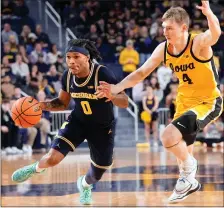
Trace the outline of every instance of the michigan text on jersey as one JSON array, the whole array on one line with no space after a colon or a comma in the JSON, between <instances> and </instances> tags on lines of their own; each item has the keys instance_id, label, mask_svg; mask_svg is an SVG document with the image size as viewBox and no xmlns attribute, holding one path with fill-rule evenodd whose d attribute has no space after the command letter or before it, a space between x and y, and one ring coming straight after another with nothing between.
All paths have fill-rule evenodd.
<instances>
[{"instance_id":1,"label":"michigan text on jersey","mask_svg":"<svg viewBox=\"0 0 224 208\"><path fill-rule=\"evenodd\" d=\"M90 99L97 100L97 99L96 95L88 93L84 93L83 92L79 93L71 93L72 98L85 98Z\"/></svg>"}]
</instances>

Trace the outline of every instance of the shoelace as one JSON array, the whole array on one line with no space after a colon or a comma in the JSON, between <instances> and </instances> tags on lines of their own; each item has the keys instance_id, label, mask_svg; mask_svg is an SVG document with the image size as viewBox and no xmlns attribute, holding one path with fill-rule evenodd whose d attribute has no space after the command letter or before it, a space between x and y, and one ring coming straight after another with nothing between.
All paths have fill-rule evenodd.
<instances>
[{"instance_id":1,"label":"shoelace","mask_svg":"<svg viewBox=\"0 0 224 208\"><path fill-rule=\"evenodd\" d=\"M32 175L34 173L33 169L27 168L23 170L23 174L27 174L26 175L31 173Z\"/></svg>"},{"instance_id":2,"label":"shoelace","mask_svg":"<svg viewBox=\"0 0 224 208\"><path fill-rule=\"evenodd\" d=\"M22 175L26 177L27 177L27 175L31 174L29 173L33 174L33 171L30 171L30 170L26 168L27 169L21 170L23 171L19 174L18 174L16 178L21 176Z\"/></svg>"},{"instance_id":3,"label":"shoelace","mask_svg":"<svg viewBox=\"0 0 224 208\"><path fill-rule=\"evenodd\" d=\"M85 189L83 190L82 199L90 198L91 197L91 193L90 189Z\"/></svg>"}]
</instances>

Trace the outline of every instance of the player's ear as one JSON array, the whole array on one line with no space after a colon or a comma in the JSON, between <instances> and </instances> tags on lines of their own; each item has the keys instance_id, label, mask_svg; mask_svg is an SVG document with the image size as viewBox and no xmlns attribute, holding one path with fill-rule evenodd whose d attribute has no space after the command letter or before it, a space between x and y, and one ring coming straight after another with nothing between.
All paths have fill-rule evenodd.
<instances>
[{"instance_id":1,"label":"player's ear","mask_svg":"<svg viewBox=\"0 0 224 208\"><path fill-rule=\"evenodd\" d=\"M90 59L90 55L88 55L87 57L87 61L88 63Z\"/></svg>"},{"instance_id":2,"label":"player's ear","mask_svg":"<svg viewBox=\"0 0 224 208\"><path fill-rule=\"evenodd\" d=\"M189 30L188 29L188 28L186 24L184 24L183 23L182 28L184 32Z\"/></svg>"}]
</instances>

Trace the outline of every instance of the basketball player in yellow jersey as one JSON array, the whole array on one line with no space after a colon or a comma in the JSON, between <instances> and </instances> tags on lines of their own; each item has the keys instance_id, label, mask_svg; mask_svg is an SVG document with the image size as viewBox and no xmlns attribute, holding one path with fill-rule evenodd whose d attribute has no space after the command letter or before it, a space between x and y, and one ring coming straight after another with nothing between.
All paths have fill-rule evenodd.
<instances>
[{"instance_id":1,"label":"basketball player in yellow jersey","mask_svg":"<svg viewBox=\"0 0 224 208\"><path fill-rule=\"evenodd\" d=\"M189 16L185 10L179 7L171 8L163 15L163 25L166 41L157 46L149 59L137 70L129 75L118 84L114 85L102 82L98 89L97 95L99 98L109 93L116 94L127 88L133 87L139 82L143 80L162 62L163 62L172 69L179 79L179 84L177 97L176 101L177 105L176 112L173 121L165 129L161 137L162 144L166 149L174 154L177 158L179 165L180 174L172 194L169 198L169 202L177 202L183 200L190 194L200 189L200 184L195 178L197 167L197 161L192 155L195 138L198 131L217 118L222 113L222 100L218 82L218 74L215 68L213 58L213 54L211 46L215 44L219 38L221 31L218 19L211 10L209 5L209 1L202 1L202 6L197 6L207 18L209 29L203 33L197 35L189 34Z\"/></svg>"}]
</instances>

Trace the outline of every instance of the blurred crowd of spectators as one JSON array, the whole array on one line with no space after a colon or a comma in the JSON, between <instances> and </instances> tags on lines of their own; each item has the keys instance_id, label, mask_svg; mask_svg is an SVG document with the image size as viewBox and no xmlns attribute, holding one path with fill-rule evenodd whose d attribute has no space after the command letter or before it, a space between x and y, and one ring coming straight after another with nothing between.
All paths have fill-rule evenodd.
<instances>
[{"instance_id":1,"label":"blurred crowd of spectators","mask_svg":"<svg viewBox=\"0 0 224 208\"><path fill-rule=\"evenodd\" d=\"M181 0L177 1L171 0L160 0L156 1L152 0L109 1L95 1L89 0L85 1L79 0L54 0L54 6L62 18L63 24L71 29L77 37L86 38L96 42L96 44L102 55L104 62L118 62L120 52L124 49L126 41L130 39L134 42L134 46L140 55L140 64L142 64L160 42L164 41L163 30L161 26L161 17L166 10L172 6L180 6L188 12L191 18L190 31L196 33L203 31L208 27L206 17L195 7L196 3L200 3L200 0ZM211 0L210 5L213 11L218 16L223 32L224 30L224 13L222 1L215 0ZM224 38L223 34L218 43L214 47L216 52L224 51ZM222 68L224 63L222 62Z\"/></svg>"},{"instance_id":2,"label":"blurred crowd of spectators","mask_svg":"<svg viewBox=\"0 0 224 208\"><path fill-rule=\"evenodd\" d=\"M65 69L62 53L57 49L57 45L51 42L47 34L42 31L42 26L29 17L29 10L24 0L3 0L1 4L1 21L2 25L1 40L2 51L1 56L1 108L2 112L1 123L2 123L1 130L2 146L7 154L19 154L22 152L32 153L32 147L45 148L50 130L50 117L48 112L43 113L40 123L33 127L26 129L15 126L10 116L9 111L13 103L24 95L22 92L34 97L38 100L41 101L55 97L61 87L60 79L62 74Z\"/></svg>"},{"instance_id":3,"label":"blurred crowd of spectators","mask_svg":"<svg viewBox=\"0 0 224 208\"><path fill-rule=\"evenodd\" d=\"M64 48L58 49L56 44L52 43L50 37L42 29L42 25L36 24L34 20L29 17L29 10L24 0L2 0L1 7L1 21L2 25L1 42L2 49L1 58L1 90L2 116L2 125L1 129L3 144L3 148L10 147L8 152L20 152L13 147L17 147L25 137L29 139L22 143L26 144L23 151L31 152L30 147L34 146L35 138L39 135L40 144L46 144L46 136L50 130L50 119L49 114L43 114L43 121L41 124L29 129L24 129L13 126L13 123L8 113L10 106L14 101L22 96L21 91L22 91L40 100L50 99L56 96L61 86L61 76L66 67L63 58L62 52ZM148 0L116 1L51 0L52 4L61 16L63 21L63 26L70 28L78 38L85 38L94 41L102 56L102 63L106 65L113 63L112 71L116 65L121 72L121 79L135 70L146 61L158 44L165 40L163 34L163 30L161 26L161 18L163 13L171 6L180 6L186 9L190 15L191 21L190 31L195 33L203 31L208 27L206 19L199 11L195 9L195 2L201 1L167 1L169 0L153 1ZM144 82L140 83L126 93L139 105L139 115L144 110L143 99L147 94L147 86L151 86L154 94L158 99L159 103L158 107L166 107L170 108L170 120L175 112L175 101L178 82L177 78L173 75L171 70L161 65ZM223 94L224 89L223 85L224 81L224 33L214 47L213 46L216 65L220 75L221 86ZM223 31L224 31L224 7L216 0L210 0L211 8L218 17ZM11 128L17 128L20 134L11 135ZM8 141L9 137L17 137ZM22 134L23 138L16 138ZM156 131L153 135L158 135Z\"/></svg>"}]
</instances>

